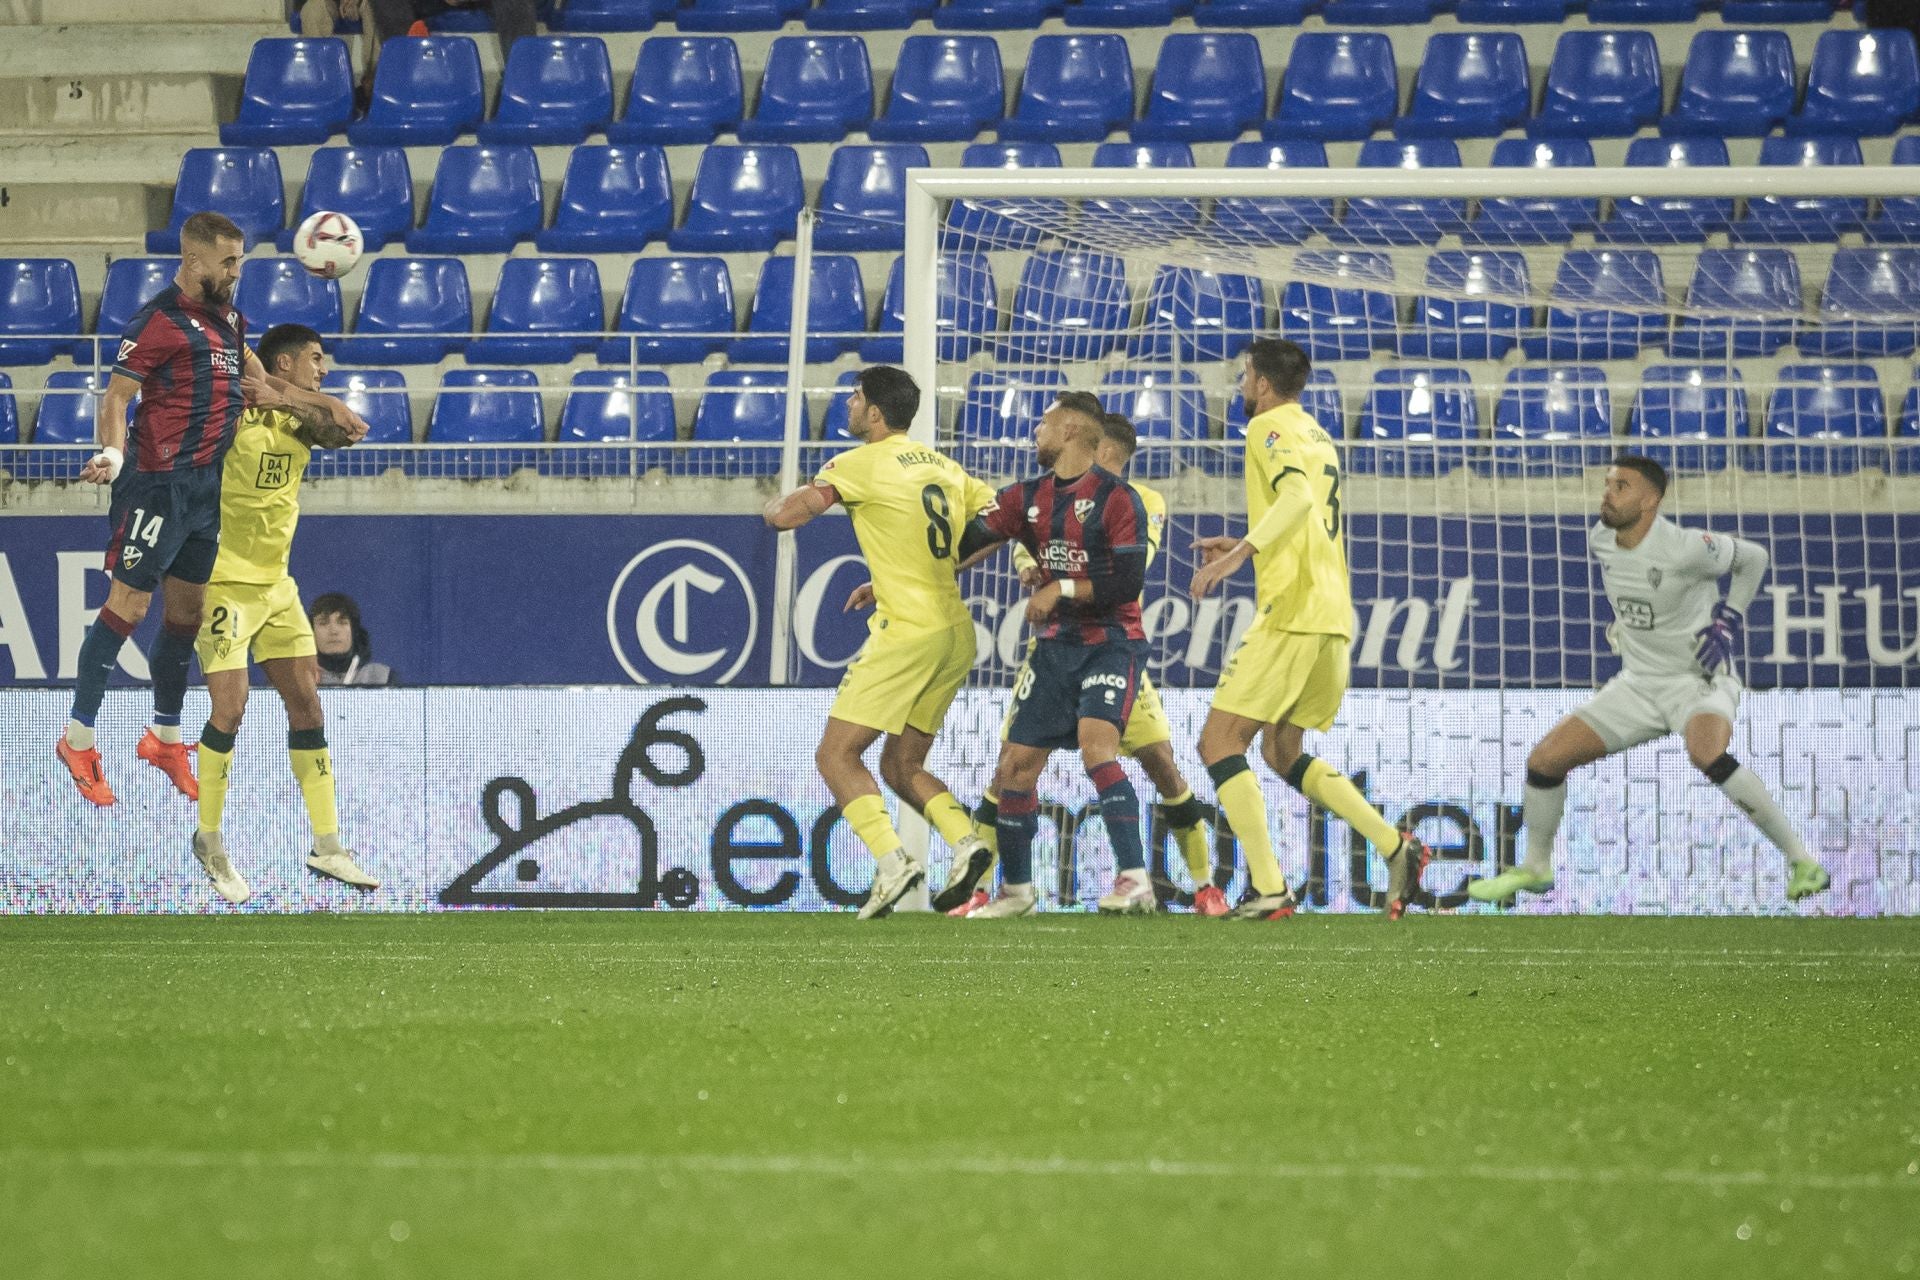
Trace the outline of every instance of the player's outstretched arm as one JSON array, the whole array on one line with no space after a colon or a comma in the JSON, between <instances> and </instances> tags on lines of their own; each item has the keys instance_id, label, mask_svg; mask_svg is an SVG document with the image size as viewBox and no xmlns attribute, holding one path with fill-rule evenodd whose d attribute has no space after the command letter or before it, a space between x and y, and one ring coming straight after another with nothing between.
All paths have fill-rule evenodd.
<instances>
[{"instance_id":1,"label":"player's outstretched arm","mask_svg":"<svg viewBox=\"0 0 1920 1280\"><path fill-rule=\"evenodd\" d=\"M267 372L255 353L247 349L243 366L243 385L249 405L271 407L305 406L321 410L344 429L351 444L364 439L370 425L352 410L342 399L321 393L308 391ZM258 391L262 385L273 398L268 399Z\"/></svg>"},{"instance_id":2,"label":"player's outstretched arm","mask_svg":"<svg viewBox=\"0 0 1920 1280\"><path fill-rule=\"evenodd\" d=\"M810 482L768 502L763 511L764 519L769 526L779 530L798 529L831 507L835 499L832 490L815 482Z\"/></svg>"},{"instance_id":3,"label":"player's outstretched arm","mask_svg":"<svg viewBox=\"0 0 1920 1280\"><path fill-rule=\"evenodd\" d=\"M96 419L96 437L101 449L81 468L80 479L85 483L110 484L117 478L123 466L127 432L127 413L129 405L140 390L141 382L124 374L113 373L101 398Z\"/></svg>"}]
</instances>

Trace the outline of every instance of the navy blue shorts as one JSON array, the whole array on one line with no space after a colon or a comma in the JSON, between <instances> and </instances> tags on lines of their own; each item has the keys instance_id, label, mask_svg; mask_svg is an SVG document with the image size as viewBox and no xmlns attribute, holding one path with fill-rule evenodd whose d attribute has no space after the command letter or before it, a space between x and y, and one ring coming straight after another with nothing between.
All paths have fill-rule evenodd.
<instances>
[{"instance_id":1,"label":"navy blue shorts","mask_svg":"<svg viewBox=\"0 0 1920 1280\"><path fill-rule=\"evenodd\" d=\"M109 514L112 531L104 566L116 580L142 592L153 593L164 576L202 585L210 579L217 555L220 529L221 467L217 464L166 472L124 471L114 483Z\"/></svg>"},{"instance_id":2,"label":"navy blue shorts","mask_svg":"<svg viewBox=\"0 0 1920 1280\"><path fill-rule=\"evenodd\" d=\"M1078 722L1084 718L1106 720L1124 729L1140 685L1146 648L1145 641L1119 640L1091 646L1043 639L1033 648L1023 677L1014 690L1014 708L1007 734L1009 742L1045 749L1078 749Z\"/></svg>"}]
</instances>

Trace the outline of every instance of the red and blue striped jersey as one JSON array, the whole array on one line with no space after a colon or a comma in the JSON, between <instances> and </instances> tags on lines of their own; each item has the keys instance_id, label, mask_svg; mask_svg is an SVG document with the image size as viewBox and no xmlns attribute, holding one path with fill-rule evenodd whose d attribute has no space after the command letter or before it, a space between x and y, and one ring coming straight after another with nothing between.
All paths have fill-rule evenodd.
<instances>
[{"instance_id":1,"label":"red and blue striped jersey","mask_svg":"<svg viewBox=\"0 0 1920 1280\"><path fill-rule=\"evenodd\" d=\"M245 355L245 319L232 306L214 308L192 299L172 283L135 315L125 330L113 372L141 382L140 397L130 432L127 452L139 472L161 472L221 464L245 408L240 384Z\"/></svg>"},{"instance_id":2,"label":"red and blue striped jersey","mask_svg":"<svg viewBox=\"0 0 1920 1280\"><path fill-rule=\"evenodd\" d=\"M1039 632L1038 639L1092 645L1123 639L1144 640L1138 584L1147 553L1148 520L1139 493L1116 475L1096 467L1067 482L1049 474L1005 487L982 518L993 534L1020 542L1052 579L1087 583L1076 599L1063 600ZM1121 561L1129 559L1133 590L1103 605L1091 596L1116 578Z\"/></svg>"}]
</instances>

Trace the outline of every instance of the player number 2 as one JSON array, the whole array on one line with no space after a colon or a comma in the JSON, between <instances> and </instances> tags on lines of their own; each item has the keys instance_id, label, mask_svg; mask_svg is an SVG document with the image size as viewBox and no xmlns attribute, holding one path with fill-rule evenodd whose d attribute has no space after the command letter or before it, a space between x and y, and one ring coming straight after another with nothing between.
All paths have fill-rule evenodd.
<instances>
[{"instance_id":1,"label":"player number 2","mask_svg":"<svg viewBox=\"0 0 1920 1280\"><path fill-rule=\"evenodd\" d=\"M1325 465L1322 473L1330 478L1331 483L1327 500L1328 514L1325 530L1330 539L1338 537L1340 532L1340 490L1341 476L1338 468L1331 465Z\"/></svg>"},{"instance_id":2,"label":"player number 2","mask_svg":"<svg viewBox=\"0 0 1920 1280\"><path fill-rule=\"evenodd\" d=\"M953 538L948 498L944 490L938 485L930 484L923 488L921 496L923 508L928 517L927 540L930 552L935 559L943 560L950 557L953 547Z\"/></svg>"}]
</instances>

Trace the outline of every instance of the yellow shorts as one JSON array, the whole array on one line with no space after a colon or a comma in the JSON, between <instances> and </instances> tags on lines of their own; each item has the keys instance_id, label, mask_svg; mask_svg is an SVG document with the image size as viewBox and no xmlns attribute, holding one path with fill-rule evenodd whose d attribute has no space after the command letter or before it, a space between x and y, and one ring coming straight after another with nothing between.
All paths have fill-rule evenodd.
<instances>
[{"instance_id":1,"label":"yellow shorts","mask_svg":"<svg viewBox=\"0 0 1920 1280\"><path fill-rule=\"evenodd\" d=\"M201 629L195 643L203 673L246 669L250 657L257 662L311 656L316 653L314 636L295 581L288 576L271 585L214 581L208 585Z\"/></svg>"},{"instance_id":2,"label":"yellow shorts","mask_svg":"<svg viewBox=\"0 0 1920 1280\"><path fill-rule=\"evenodd\" d=\"M1169 741L1172 735L1160 696L1150 677L1142 669L1139 687L1127 722L1123 731L1120 746L1121 754L1134 755L1142 748ZM1007 740L1017 706L1017 699L1009 699L1008 708L1001 725L1000 738L1003 743ZM1013 688L1019 688L1028 668L1024 660L1016 675ZM1030 640L1027 652L1031 655L1034 644Z\"/></svg>"},{"instance_id":3,"label":"yellow shorts","mask_svg":"<svg viewBox=\"0 0 1920 1280\"><path fill-rule=\"evenodd\" d=\"M829 716L888 734L898 734L907 726L928 734L936 734L975 660L975 633L970 620L944 630L906 634L873 631L843 677Z\"/></svg>"},{"instance_id":4,"label":"yellow shorts","mask_svg":"<svg viewBox=\"0 0 1920 1280\"><path fill-rule=\"evenodd\" d=\"M1219 680L1211 705L1214 710L1269 724L1286 722L1306 730L1325 731L1333 725L1348 684L1350 640L1337 635L1293 632L1267 627L1248 629Z\"/></svg>"}]
</instances>

